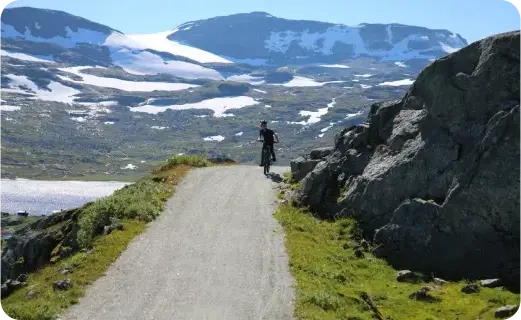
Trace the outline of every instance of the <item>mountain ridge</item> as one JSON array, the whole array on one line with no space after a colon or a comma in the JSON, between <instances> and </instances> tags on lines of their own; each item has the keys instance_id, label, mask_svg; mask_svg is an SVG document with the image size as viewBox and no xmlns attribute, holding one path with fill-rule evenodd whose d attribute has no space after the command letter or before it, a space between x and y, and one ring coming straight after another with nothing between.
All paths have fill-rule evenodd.
<instances>
[{"instance_id":1,"label":"mountain ridge","mask_svg":"<svg viewBox=\"0 0 521 320\"><path fill-rule=\"evenodd\" d=\"M95 45L115 46L137 49L151 49L176 54L164 48L185 45L222 57L213 57L214 62L229 62L225 57L233 59L265 60L264 64L270 63L275 65L294 64L339 62L343 60L367 57L392 61L418 59L431 60L460 49L469 43L460 35L445 29L433 29L396 23L388 24L363 23L353 27L343 24L309 20L296 20L277 17L265 12L241 13L185 22L170 30L148 34L127 34L108 26L63 11L25 7L6 8L2 15L2 37L7 38L22 38L27 41L44 42L43 39L58 41L57 36L68 40L75 32L79 42L66 43L62 41L59 45L72 47L82 41ZM210 57L203 62L212 62ZM80 28L84 31L80 36ZM192 58L187 53L186 58ZM92 32L102 33L97 35Z\"/></svg>"}]
</instances>

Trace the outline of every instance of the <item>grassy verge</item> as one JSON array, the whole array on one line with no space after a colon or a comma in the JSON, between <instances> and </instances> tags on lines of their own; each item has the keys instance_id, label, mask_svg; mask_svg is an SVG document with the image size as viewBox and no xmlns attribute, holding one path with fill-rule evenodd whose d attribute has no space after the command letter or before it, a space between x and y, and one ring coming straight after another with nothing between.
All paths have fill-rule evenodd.
<instances>
[{"instance_id":1,"label":"grassy verge","mask_svg":"<svg viewBox=\"0 0 521 320\"><path fill-rule=\"evenodd\" d=\"M286 232L286 246L290 261L290 269L297 282L296 290L295 313L298 319L378 319L377 313L381 319L470 319L495 319L494 312L499 307L510 304L519 305L520 296L500 288L480 288L479 293L463 294L460 289L467 283L461 282L438 285L431 283L410 284L396 281L396 271L383 260L373 257L369 249L361 255L356 252L361 244L355 221L347 219L330 222L322 221L313 217L304 209L299 209L287 204L281 206L275 214ZM432 289L429 294L435 298L439 298L440 302L428 302L409 299L411 294L426 286Z\"/></svg>"},{"instance_id":2,"label":"grassy verge","mask_svg":"<svg viewBox=\"0 0 521 320\"><path fill-rule=\"evenodd\" d=\"M197 156L178 156L168 160L165 164L155 167L150 175L139 180L135 183L115 192L110 196L100 199L89 205L84 207L78 219L79 230L77 236L78 243L86 250L79 251L66 258L56 261L29 275L26 286L16 291L1 301L3 310L14 319L22 320L43 319L52 319L65 308L78 302L79 298L84 294L86 287L98 279L126 248L130 241L145 229L146 222L153 220L161 212L166 201L174 191L174 187L189 170L194 167L202 167L212 165L205 158ZM115 230L107 235L99 237L100 231L114 218L118 218L123 226L122 230ZM63 291L53 291L53 284L56 280L70 279L73 285L71 289ZM61 274L66 268L70 272L66 274Z\"/></svg>"}]
</instances>

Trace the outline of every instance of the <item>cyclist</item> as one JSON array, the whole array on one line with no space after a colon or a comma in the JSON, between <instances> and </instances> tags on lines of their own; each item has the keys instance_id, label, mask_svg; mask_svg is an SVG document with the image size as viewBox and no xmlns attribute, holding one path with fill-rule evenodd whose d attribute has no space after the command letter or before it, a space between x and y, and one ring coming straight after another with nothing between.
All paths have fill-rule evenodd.
<instances>
[{"instance_id":1,"label":"cyclist","mask_svg":"<svg viewBox=\"0 0 521 320\"><path fill-rule=\"evenodd\" d=\"M264 149L264 146L268 146L270 153L271 153L273 162L276 162L276 158L273 145L276 141L277 144L279 141L278 135L272 130L268 128L267 127L267 122L268 121L264 120L260 122L260 125L259 140L264 142L263 147ZM262 155L262 152L261 154L261 162L260 166L264 166ZM260 138L263 137L263 139Z\"/></svg>"}]
</instances>

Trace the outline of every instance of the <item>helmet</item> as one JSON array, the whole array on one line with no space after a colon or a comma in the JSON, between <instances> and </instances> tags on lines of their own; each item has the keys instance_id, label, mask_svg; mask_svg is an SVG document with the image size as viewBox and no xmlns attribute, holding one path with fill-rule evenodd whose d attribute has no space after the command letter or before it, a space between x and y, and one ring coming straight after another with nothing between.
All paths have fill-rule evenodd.
<instances>
[{"instance_id":1,"label":"helmet","mask_svg":"<svg viewBox=\"0 0 521 320\"><path fill-rule=\"evenodd\" d=\"M267 121L266 120L262 120L260 123L264 125L267 125Z\"/></svg>"}]
</instances>

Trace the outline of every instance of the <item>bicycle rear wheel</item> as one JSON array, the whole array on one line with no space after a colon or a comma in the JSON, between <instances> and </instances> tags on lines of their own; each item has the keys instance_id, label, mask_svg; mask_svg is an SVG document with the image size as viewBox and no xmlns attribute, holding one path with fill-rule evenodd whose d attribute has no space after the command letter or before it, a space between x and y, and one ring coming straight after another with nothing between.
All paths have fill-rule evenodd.
<instances>
[{"instance_id":1,"label":"bicycle rear wheel","mask_svg":"<svg viewBox=\"0 0 521 320\"><path fill-rule=\"evenodd\" d=\"M266 147L264 150L263 160L264 158L264 173L265 175L269 174L270 164L271 161L269 152Z\"/></svg>"}]
</instances>

